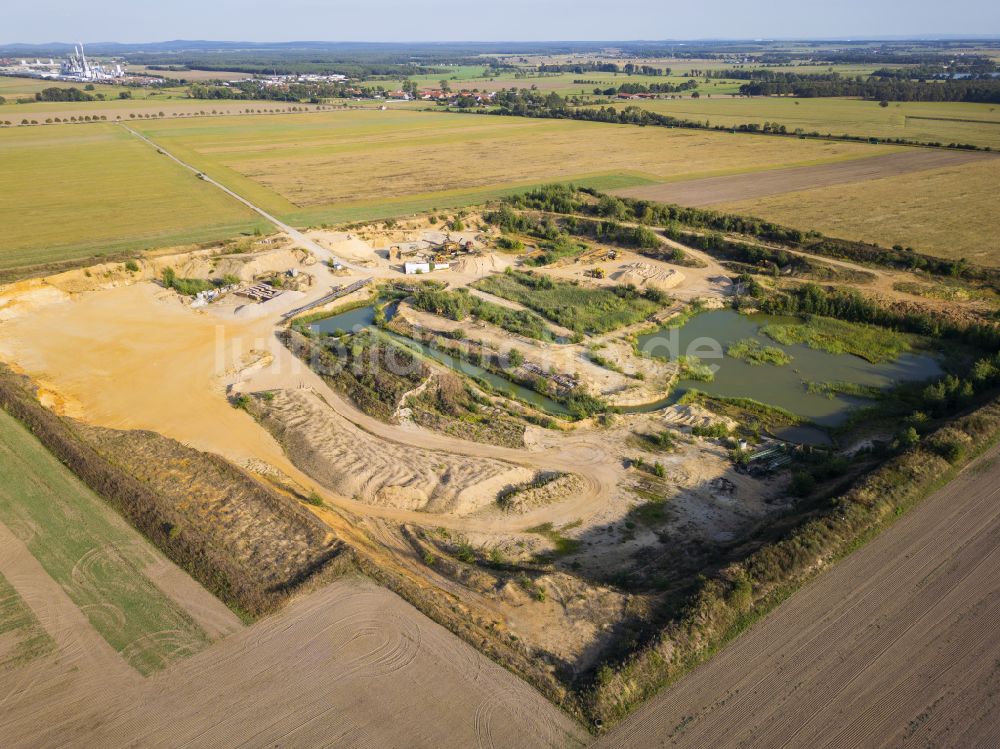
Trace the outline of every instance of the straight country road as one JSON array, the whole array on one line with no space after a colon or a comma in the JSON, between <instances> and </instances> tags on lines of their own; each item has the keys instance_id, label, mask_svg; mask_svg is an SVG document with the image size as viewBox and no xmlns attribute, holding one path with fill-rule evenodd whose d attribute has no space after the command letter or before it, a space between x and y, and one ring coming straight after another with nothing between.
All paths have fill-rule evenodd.
<instances>
[{"instance_id":1,"label":"straight country road","mask_svg":"<svg viewBox=\"0 0 1000 749\"><path fill-rule=\"evenodd\" d=\"M332 252L317 243L298 230L280 220L260 207L209 176L194 166L182 160L151 139L124 124L119 125L134 136L150 145L182 167L200 176L202 180L214 186L261 216L281 231L287 234L296 242L313 253L318 258L323 261L335 261L354 270L364 270L360 268L334 256Z\"/></svg>"}]
</instances>

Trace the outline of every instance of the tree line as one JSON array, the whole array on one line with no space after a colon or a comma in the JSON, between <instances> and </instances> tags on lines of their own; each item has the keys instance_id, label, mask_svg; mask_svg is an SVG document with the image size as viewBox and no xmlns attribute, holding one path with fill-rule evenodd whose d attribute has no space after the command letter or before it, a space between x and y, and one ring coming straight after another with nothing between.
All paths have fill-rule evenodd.
<instances>
[{"instance_id":1,"label":"tree line","mask_svg":"<svg viewBox=\"0 0 1000 749\"><path fill-rule=\"evenodd\" d=\"M597 95L613 96L621 93L632 94L644 94L677 93L697 89L698 82L692 79L679 83L658 83L646 84L631 82L604 88L599 86L594 88L593 93Z\"/></svg>"},{"instance_id":2,"label":"tree line","mask_svg":"<svg viewBox=\"0 0 1000 749\"><path fill-rule=\"evenodd\" d=\"M977 150L990 151L992 147L966 143L949 143L920 141L903 138L876 138L860 135L805 132L800 128L791 133L787 127L778 123L769 123L767 128L758 123L747 123L734 126L726 125L711 125L708 121L683 119L633 106L627 106L620 112L612 106L590 107L570 107L564 99L555 92L545 94L524 89L499 91L494 100L495 108L477 110L481 114L579 120L606 123L737 132L759 133L789 137L831 139L863 142L876 141L886 143L940 147L965 150ZM456 111L470 111L470 107ZM697 96L697 90L691 96Z\"/></svg>"},{"instance_id":3,"label":"tree line","mask_svg":"<svg viewBox=\"0 0 1000 749\"><path fill-rule=\"evenodd\" d=\"M587 72L597 72L624 73L630 75L661 76L672 74L671 68L663 68L642 64L626 63L623 67L613 62L607 62L601 63L594 62L590 63L559 64L549 63L539 64L536 69L541 73L570 73L581 74Z\"/></svg>"},{"instance_id":4,"label":"tree line","mask_svg":"<svg viewBox=\"0 0 1000 749\"><path fill-rule=\"evenodd\" d=\"M802 98L831 97L857 97L879 101L903 101L1000 103L1000 79L957 79L928 81L870 77L866 80L839 77L835 74L819 76L790 73L773 73L774 78L756 79L739 87L740 94L750 96L790 95Z\"/></svg>"},{"instance_id":5,"label":"tree line","mask_svg":"<svg viewBox=\"0 0 1000 749\"><path fill-rule=\"evenodd\" d=\"M557 214L591 216L622 223L630 223L667 228L682 226L705 231L748 236L766 242L787 245L821 257L844 260L863 265L905 270L920 270L932 275L980 281L1000 289L1000 270L974 265L961 258L953 260L926 255L898 245L888 248L875 244L829 237L817 232L807 232L758 218L705 209L604 194L594 189L558 183L544 186L505 198L500 208L487 216L491 222L511 231L530 233L538 222L511 209L534 210Z\"/></svg>"}]
</instances>

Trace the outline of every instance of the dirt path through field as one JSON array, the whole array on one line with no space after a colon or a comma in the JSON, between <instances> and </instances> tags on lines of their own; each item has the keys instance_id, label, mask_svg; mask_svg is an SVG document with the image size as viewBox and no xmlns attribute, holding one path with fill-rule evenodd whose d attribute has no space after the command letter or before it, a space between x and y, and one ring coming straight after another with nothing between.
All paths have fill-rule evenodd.
<instances>
[{"instance_id":1,"label":"dirt path through field","mask_svg":"<svg viewBox=\"0 0 1000 749\"><path fill-rule=\"evenodd\" d=\"M362 580L342 580L291 604L285 610L140 683L119 682L113 690L106 688L111 680L92 670L67 676L66 684L23 684L17 703L0 712L0 729L7 747L80 745L110 747L236 747L245 746L570 747L583 745L587 737L573 721L523 682L390 593Z\"/></svg>"},{"instance_id":2,"label":"dirt path through field","mask_svg":"<svg viewBox=\"0 0 1000 749\"><path fill-rule=\"evenodd\" d=\"M5 746L17 746L17 732L36 730L40 714L46 715L46 731L65 720L65 709L74 710L86 691L96 695L129 694L142 683L142 677L97 633L81 610L48 574L23 543L4 525L0 522L0 572L15 589L56 644L57 652L12 670L0 671L0 742ZM61 711L41 714L36 700L53 694L67 695Z\"/></svg>"},{"instance_id":3,"label":"dirt path through field","mask_svg":"<svg viewBox=\"0 0 1000 749\"><path fill-rule=\"evenodd\" d=\"M598 745L603 747L702 746L724 747L769 746L996 746L1000 737L1000 707L994 697L1000 687L1000 504L1000 447L993 451L879 537L799 592L714 659L648 703Z\"/></svg>"},{"instance_id":4,"label":"dirt path through field","mask_svg":"<svg viewBox=\"0 0 1000 749\"><path fill-rule=\"evenodd\" d=\"M337 258L328 250L312 239L296 229L281 221L257 205L209 176L190 164L182 160L159 145L146 136L139 133L123 123L121 127L134 136L156 149L182 167L199 175L202 180L214 186L234 199L257 213L273 225L290 236L297 244L309 250L321 260L331 262L336 261L348 267L358 270L362 270L345 260Z\"/></svg>"},{"instance_id":5,"label":"dirt path through field","mask_svg":"<svg viewBox=\"0 0 1000 749\"><path fill-rule=\"evenodd\" d=\"M932 149L908 149L904 151L822 165L763 170L747 173L625 188L611 192L621 196L698 207L731 202L846 183L858 182L966 163L996 157L992 154Z\"/></svg>"}]
</instances>

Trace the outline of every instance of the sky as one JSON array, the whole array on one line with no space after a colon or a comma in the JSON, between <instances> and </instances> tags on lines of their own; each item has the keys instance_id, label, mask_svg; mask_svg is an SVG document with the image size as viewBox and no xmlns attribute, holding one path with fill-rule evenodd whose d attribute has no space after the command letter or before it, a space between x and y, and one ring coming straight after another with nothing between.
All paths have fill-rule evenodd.
<instances>
[{"instance_id":1,"label":"sky","mask_svg":"<svg viewBox=\"0 0 1000 749\"><path fill-rule=\"evenodd\" d=\"M7 4L0 27L0 43L93 42L112 41L134 43L180 39L259 41L516 41L762 38L858 38L969 34L1000 36L1000 3L996 0L840 0L822 3L811 0L708 0L630 0L618 3L605 0L372 0L87 0L52 0L36 3L22 1Z\"/></svg>"}]
</instances>

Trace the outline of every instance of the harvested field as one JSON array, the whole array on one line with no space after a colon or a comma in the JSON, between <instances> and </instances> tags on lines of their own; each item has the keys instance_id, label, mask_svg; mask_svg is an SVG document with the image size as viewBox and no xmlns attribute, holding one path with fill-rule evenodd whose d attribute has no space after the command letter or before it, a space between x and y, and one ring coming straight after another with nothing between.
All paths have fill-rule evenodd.
<instances>
[{"instance_id":1,"label":"harvested field","mask_svg":"<svg viewBox=\"0 0 1000 749\"><path fill-rule=\"evenodd\" d=\"M209 646L209 637L179 605L164 595L143 573L143 569L154 562L159 555L113 513L11 416L0 410L0 522L7 526L87 617L91 625L137 670L147 674Z\"/></svg>"},{"instance_id":2,"label":"harvested field","mask_svg":"<svg viewBox=\"0 0 1000 749\"><path fill-rule=\"evenodd\" d=\"M394 445L371 435L351 424L329 409L317 394L307 390L277 391L271 399L256 399L254 408L265 427L272 432L301 470L340 495L373 505L440 513L468 514L492 503L501 489L531 477L527 470L496 460L469 458L448 453Z\"/></svg>"},{"instance_id":3,"label":"harvested field","mask_svg":"<svg viewBox=\"0 0 1000 749\"><path fill-rule=\"evenodd\" d=\"M212 648L148 680L122 678L83 660L75 671L53 663L31 664L3 684L4 709L0 729L8 746L48 746L85 743L92 746L131 744L150 747L201 746L468 746L579 747L588 739L580 727L533 689L387 591L364 582L344 580L292 603L285 610L224 640Z\"/></svg>"},{"instance_id":4,"label":"harvested field","mask_svg":"<svg viewBox=\"0 0 1000 749\"><path fill-rule=\"evenodd\" d=\"M690 177L847 160L894 149L860 144L826 143L704 132L618 126L583 122L389 110L385 111L353 111L252 118L214 118L210 120L166 120L139 124L141 131L168 150L275 215L293 224L354 221L477 202L526 186L558 179L584 180L596 187L620 187L686 175ZM392 199L386 201L386 185L391 185Z\"/></svg>"},{"instance_id":5,"label":"harvested field","mask_svg":"<svg viewBox=\"0 0 1000 749\"><path fill-rule=\"evenodd\" d=\"M831 164L758 171L754 173L705 178L625 188L613 192L622 196L696 207L715 205L847 183L854 183L975 162L1000 167L1000 162L995 157L981 153L922 149L909 149L904 151Z\"/></svg>"},{"instance_id":6,"label":"harvested field","mask_svg":"<svg viewBox=\"0 0 1000 749\"><path fill-rule=\"evenodd\" d=\"M842 746L855 745L988 746L996 744L997 720L995 694L1000 682L1000 643L994 635L1000 619L1000 517L996 502L1000 477L1000 449L995 448L951 484L926 500L883 534L798 593L708 663L645 705L597 745L605 747L688 746Z\"/></svg>"},{"instance_id":7,"label":"harvested field","mask_svg":"<svg viewBox=\"0 0 1000 749\"><path fill-rule=\"evenodd\" d=\"M735 213L744 212L777 222L820 231L828 235L892 246L896 244L950 259L964 257L973 263L1000 267L1000 236L992 229L1000 219L1000 211L995 197L1000 187L1000 156L983 154L978 158L951 166L884 177L861 183L837 185L719 204L715 208ZM966 156L970 154L949 153L953 156Z\"/></svg>"},{"instance_id":8,"label":"harvested field","mask_svg":"<svg viewBox=\"0 0 1000 749\"><path fill-rule=\"evenodd\" d=\"M685 98L674 100L641 100L628 102L644 109L675 117L731 127L752 123L760 125L769 122L784 125L790 133L799 129L811 133L883 138L902 138L921 142L964 143L1000 148L1000 113L994 105L983 103L957 102L891 102L890 107L880 107L877 101L831 97L799 98L780 96L770 97L708 98L703 96L698 99Z\"/></svg>"}]
</instances>

